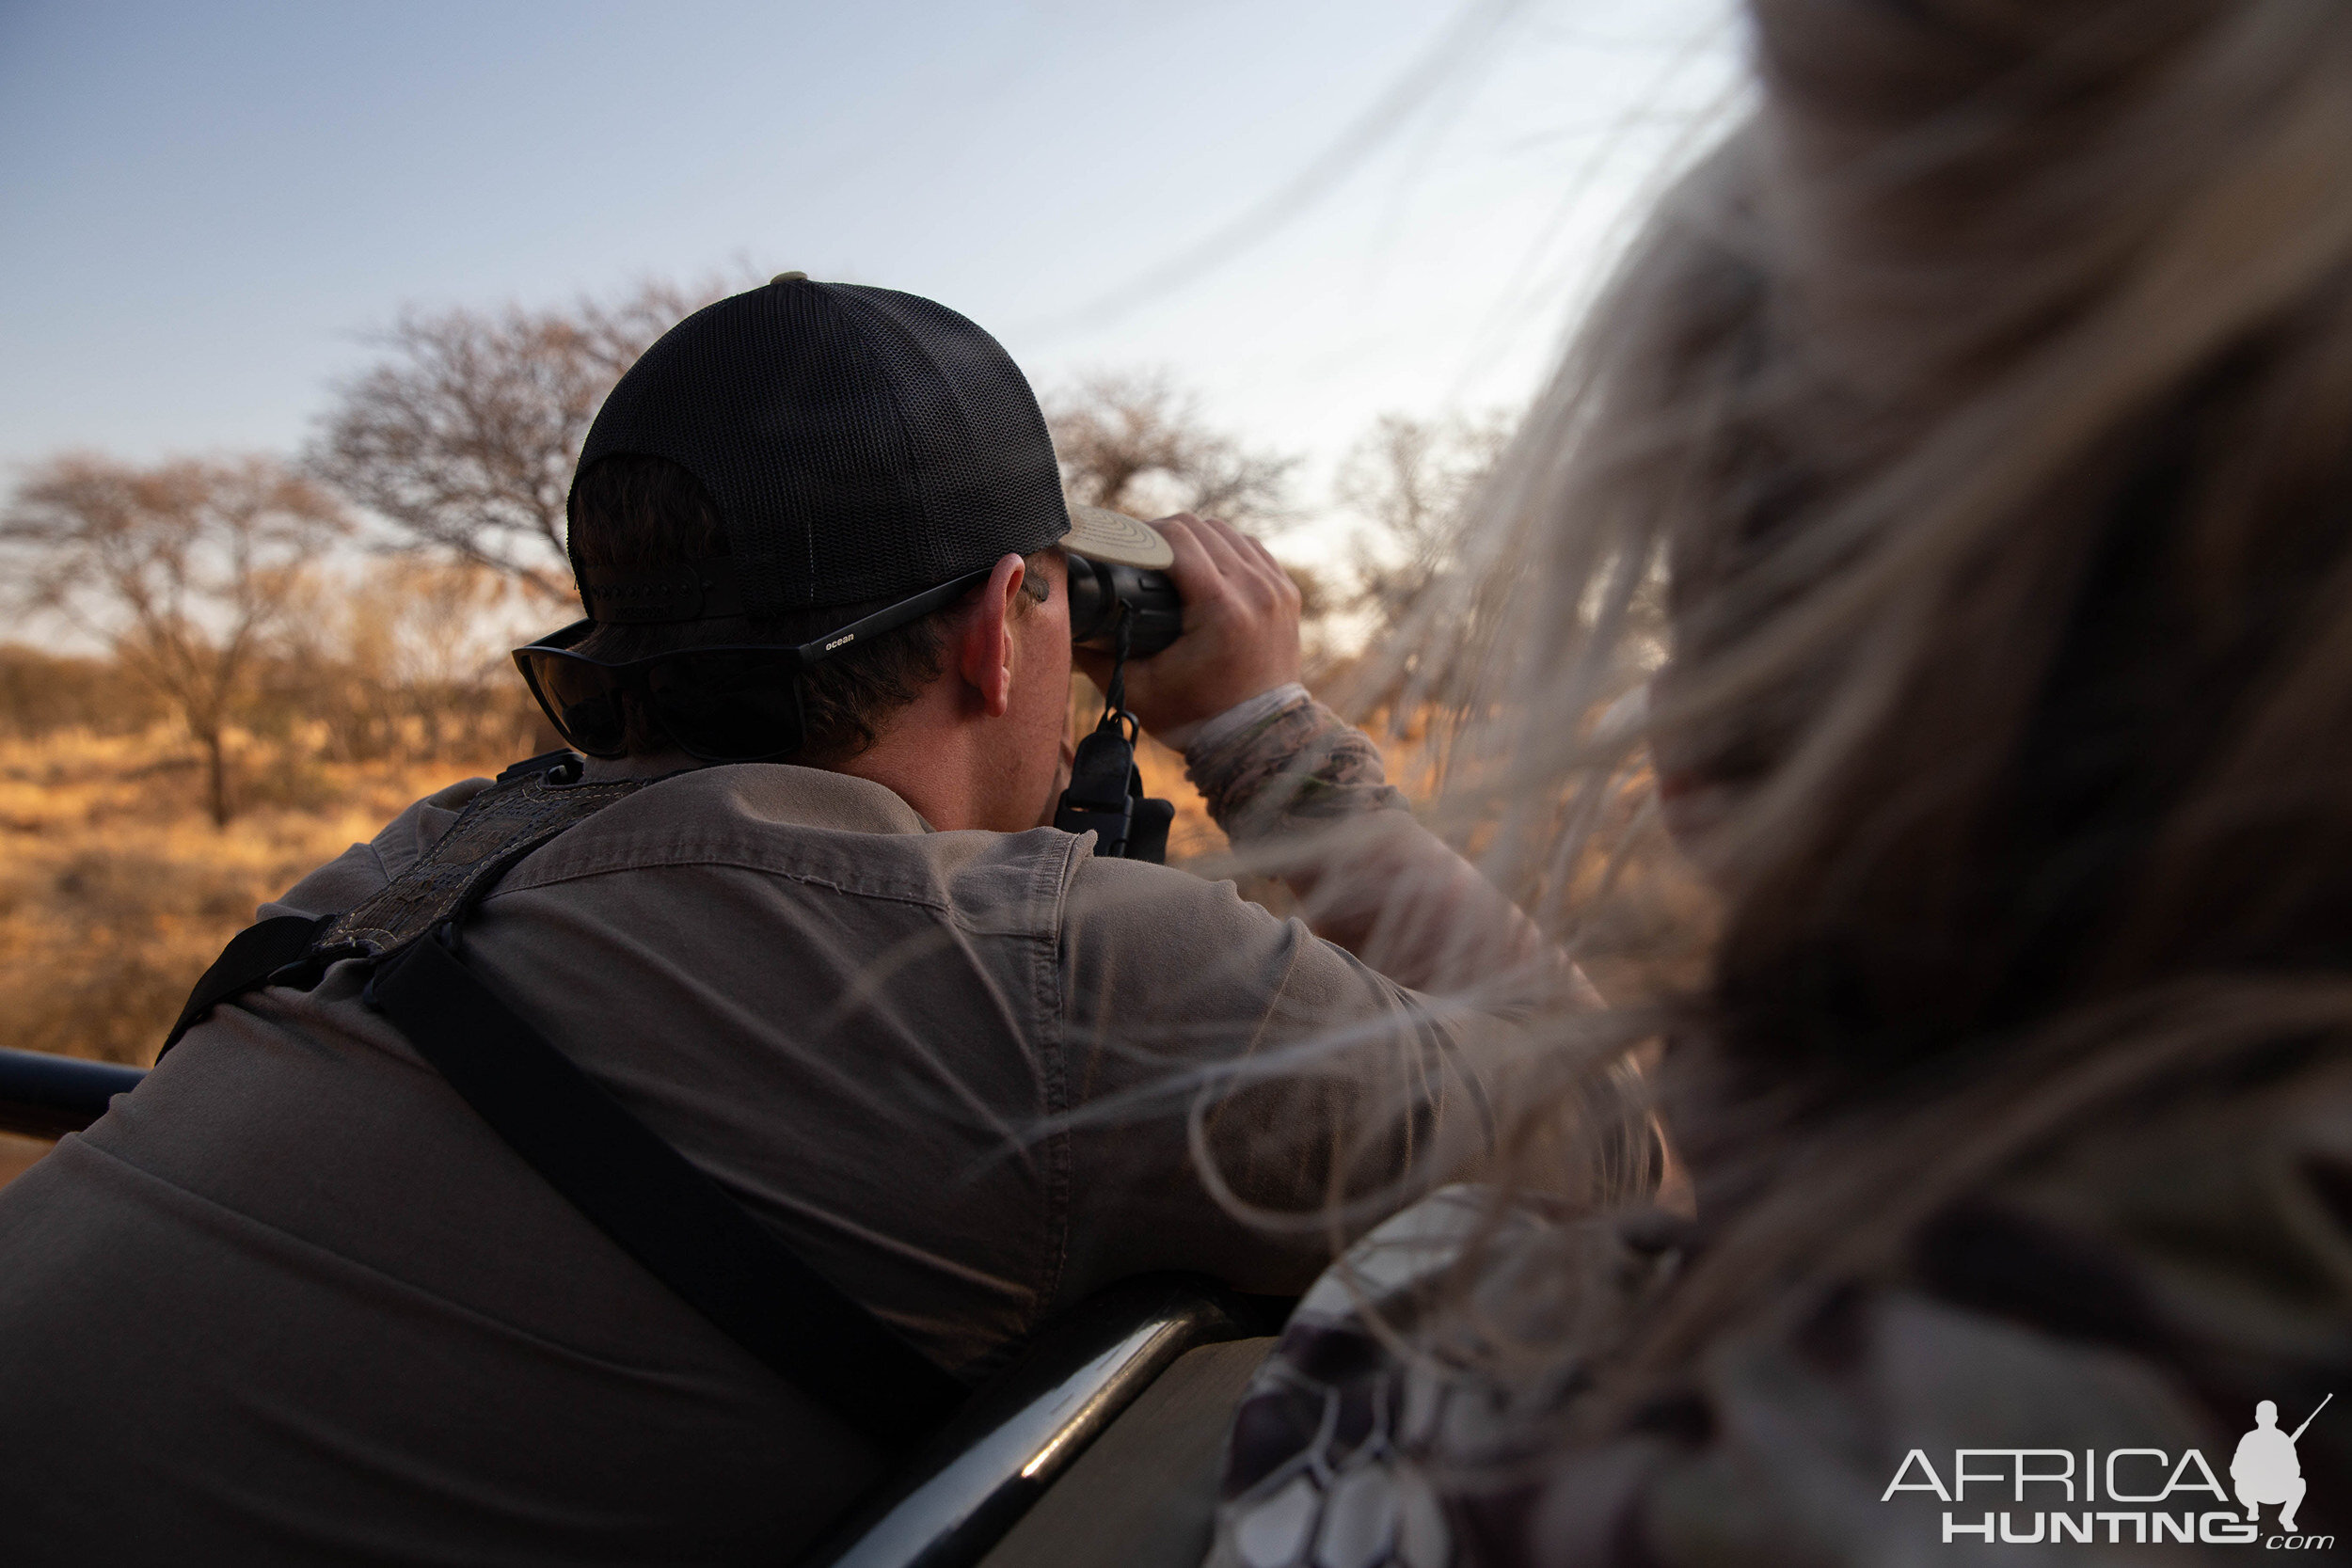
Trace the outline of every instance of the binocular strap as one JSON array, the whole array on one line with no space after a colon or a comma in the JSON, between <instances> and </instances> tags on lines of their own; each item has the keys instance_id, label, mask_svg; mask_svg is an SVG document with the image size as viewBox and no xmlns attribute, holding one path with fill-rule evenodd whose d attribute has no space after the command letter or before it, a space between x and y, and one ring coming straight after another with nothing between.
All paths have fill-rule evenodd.
<instances>
[{"instance_id":1,"label":"binocular strap","mask_svg":"<svg viewBox=\"0 0 2352 1568\"><path fill-rule=\"evenodd\" d=\"M1114 659L1103 717L1075 748L1070 781L1057 803L1053 826L1064 832L1096 833L1095 855L1164 863L1175 807L1168 800L1145 796L1134 755L1140 721L1124 708L1124 667L1129 652L1129 620L1122 608L1115 626Z\"/></svg>"}]
</instances>

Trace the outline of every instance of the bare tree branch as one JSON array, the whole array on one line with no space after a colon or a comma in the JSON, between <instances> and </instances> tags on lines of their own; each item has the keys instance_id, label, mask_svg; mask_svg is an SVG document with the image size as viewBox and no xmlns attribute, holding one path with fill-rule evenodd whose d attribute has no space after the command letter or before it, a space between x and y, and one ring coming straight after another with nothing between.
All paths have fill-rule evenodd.
<instances>
[{"instance_id":1,"label":"bare tree branch","mask_svg":"<svg viewBox=\"0 0 2352 1568\"><path fill-rule=\"evenodd\" d=\"M1485 630L1478 606L1453 597L1469 508L1507 443L1511 420L1498 411L1477 418L1420 419L1399 414L1383 414L1343 459L1335 482L1335 499L1364 522L1351 540L1352 607L1369 621L1364 647L1377 652L1359 661L1348 680L1347 705L1361 712L1396 705L1410 689L1443 704L1454 695L1448 673Z\"/></svg>"},{"instance_id":2,"label":"bare tree branch","mask_svg":"<svg viewBox=\"0 0 2352 1568\"><path fill-rule=\"evenodd\" d=\"M1263 533L1292 519L1288 483L1299 458L1247 449L1235 438L1204 423L1196 398L1180 391L1164 372L1099 372L1046 401L1045 414L1062 467L1065 488L1073 501L1151 517L1185 510L1220 518Z\"/></svg>"},{"instance_id":3,"label":"bare tree branch","mask_svg":"<svg viewBox=\"0 0 2352 1568\"><path fill-rule=\"evenodd\" d=\"M215 462L178 461L142 469L91 454L66 454L37 467L19 487L0 528L0 551L14 568L24 608L56 609L111 637L120 664L167 701L205 753L210 814L223 827L232 816L226 748L227 732L251 699L256 664L284 625L319 554L350 526L340 503L321 486L264 456Z\"/></svg>"},{"instance_id":4,"label":"bare tree branch","mask_svg":"<svg viewBox=\"0 0 2352 1568\"><path fill-rule=\"evenodd\" d=\"M405 313L378 340L387 354L380 363L343 385L305 461L309 469L400 530L408 542L489 567L553 600L568 594L564 500L581 444L597 409L620 374L671 325L727 291L716 282L695 290L650 280L609 301L583 300L565 309Z\"/></svg>"},{"instance_id":5,"label":"bare tree branch","mask_svg":"<svg viewBox=\"0 0 2352 1568\"><path fill-rule=\"evenodd\" d=\"M1475 420L1457 417L1428 420L1393 413L1381 416L1343 460L1335 483L1336 499L1367 522L1351 542L1357 607L1375 612L1384 629L1402 623L1436 581L1454 564L1468 500L1497 461L1509 436L1508 420L1498 412Z\"/></svg>"}]
</instances>

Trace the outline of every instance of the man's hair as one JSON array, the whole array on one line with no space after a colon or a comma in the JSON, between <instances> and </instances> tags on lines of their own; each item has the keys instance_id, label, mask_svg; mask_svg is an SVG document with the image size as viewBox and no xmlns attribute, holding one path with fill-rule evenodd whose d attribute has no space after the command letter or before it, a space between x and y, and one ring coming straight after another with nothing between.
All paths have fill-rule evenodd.
<instances>
[{"instance_id":1,"label":"man's hair","mask_svg":"<svg viewBox=\"0 0 2352 1568\"><path fill-rule=\"evenodd\" d=\"M616 453L583 469L573 493L571 538L580 567L591 572L655 572L733 552L719 511L692 472L667 458ZM968 597L901 627L869 637L813 667L802 678L806 737L794 761L821 766L840 763L870 747L890 716L941 675L947 641L946 621L968 606ZM897 601L889 599L826 607L770 618L732 617L674 624L597 626L576 647L595 658L619 662L692 647L746 644L801 643ZM631 756L670 750L667 740L631 707L625 744ZM1032 554L1016 613L1044 597L1041 551Z\"/></svg>"}]
</instances>

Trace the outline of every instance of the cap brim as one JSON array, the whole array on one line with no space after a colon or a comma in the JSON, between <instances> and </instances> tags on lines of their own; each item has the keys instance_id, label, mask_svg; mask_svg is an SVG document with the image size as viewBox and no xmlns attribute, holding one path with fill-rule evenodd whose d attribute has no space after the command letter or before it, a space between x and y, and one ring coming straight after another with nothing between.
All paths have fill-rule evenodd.
<instances>
[{"instance_id":1,"label":"cap brim","mask_svg":"<svg viewBox=\"0 0 2352 1568\"><path fill-rule=\"evenodd\" d=\"M1113 511L1090 506L1072 505L1068 509L1072 523L1071 531L1058 542L1063 547L1090 561L1164 571L1173 562L1173 550L1166 538L1145 523Z\"/></svg>"}]
</instances>

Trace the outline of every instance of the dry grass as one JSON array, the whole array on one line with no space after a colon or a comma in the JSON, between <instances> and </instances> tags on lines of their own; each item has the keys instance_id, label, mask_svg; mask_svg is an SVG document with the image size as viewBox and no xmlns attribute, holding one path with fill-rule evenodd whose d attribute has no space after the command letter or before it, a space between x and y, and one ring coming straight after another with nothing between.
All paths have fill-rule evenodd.
<instances>
[{"instance_id":1,"label":"dry grass","mask_svg":"<svg viewBox=\"0 0 2352 1568\"><path fill-rule=\"evenodd\" d=\"M241 770L249 809L225 831L213 828L202 810L196 761L183 735L162 726L139 736L99 736L81 729L60 729L36 739L0 737L0 1018L8 1022L3 1045L148 1066L194 981L259 906L352 843L367 839L410 800L456 778L498 768L507 758L465 762L334 764L295 749L264 747L245 736ZM36 1140L0 1134L0 1185L20 1173L50 1147Z\"/></svg>"},{"instance_id":2,"label":"dry grass","mask_svg":"<svg viewBox=\"0 0 2352 1568\"><path fill-rule=\"evenodd\" d=\"M146 1065L193 983L229 937L251 921L256 907L356 840L364 840L414 797L475 768L451 764L333 765L299 755L277 758L249 746L244 768L250 809L225 830L215 830L202 815L192 752L169 730L110 737L67 729L35 740L0 740L0 1008L9 1046Z\"/></svg>"}]
</instances>

